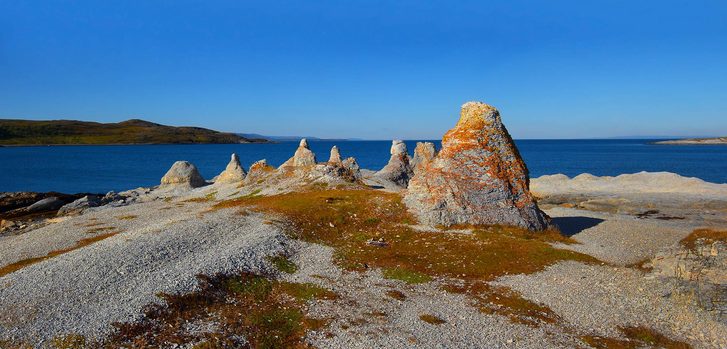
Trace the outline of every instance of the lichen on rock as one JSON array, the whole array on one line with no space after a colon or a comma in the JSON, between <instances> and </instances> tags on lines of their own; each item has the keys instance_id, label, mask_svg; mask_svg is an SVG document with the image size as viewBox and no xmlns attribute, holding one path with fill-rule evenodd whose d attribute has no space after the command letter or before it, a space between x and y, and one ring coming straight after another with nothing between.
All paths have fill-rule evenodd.
<instances>
[{"instance_id":1,"label":"lichen on rock","mask_svg":"<svg viewBox=\"0 0 727 349\"><path fill-rule=\"evenodd\" d=\"M511 137L502 123L498 109L480 102L468 102L462 106L460 118L456 126L444 135L440 152L427 164L421 167L409 182L408 190L404 202L423 224L449 226L459 224L499 224L512 225L534 230L542 230L548 227L548 218L538 207L529 190L529 176L528 171Z\"/></svg>"},{"instance_id":2,"label":"lichen on rock","mask_svg":"<svg viewBox=\"0 0 727 349\"><path fill-rule=\"evenodd\" d=\"M412 169L415 174L425 167L428 163L432 161L436 155L435 145L431 142L418 142L414 152L414 156L411 162Z\"/></svg>"}]
</instances>

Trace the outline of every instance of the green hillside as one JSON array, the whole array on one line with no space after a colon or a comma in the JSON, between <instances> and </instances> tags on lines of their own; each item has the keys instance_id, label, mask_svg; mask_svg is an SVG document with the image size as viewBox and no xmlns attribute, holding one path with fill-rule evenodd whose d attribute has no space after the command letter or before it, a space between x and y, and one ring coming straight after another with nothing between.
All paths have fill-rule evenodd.
<instances>
[{"instance_id":1,"label":"green hillside","mask_svg":"<svg viewBox=\"0 0 727 349\"><path fill-rule=\"evenodd\" d=\"M134 119L118 123L102 123L66 120L36 121L22 120L0 119L0 145L47 145L96 144L184 144L207 143L240 143L265 142L265 140L245 138L231 133L224 133L197 127L176 127L162 125L142 120Z\"/></svg>"}]
</instances>

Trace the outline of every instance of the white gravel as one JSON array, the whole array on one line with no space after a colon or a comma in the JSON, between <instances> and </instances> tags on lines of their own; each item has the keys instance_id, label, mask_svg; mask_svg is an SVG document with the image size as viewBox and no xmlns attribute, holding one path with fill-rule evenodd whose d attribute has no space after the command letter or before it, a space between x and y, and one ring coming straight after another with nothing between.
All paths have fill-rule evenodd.
<instances>
[{"instance_id":1,"label":"white gravel","mask_svg":"<svg viewBox=\"0 0 727 349\"><path fill-rule=\"evenodd\" d=\"M264 223L264 217L258 214L241 216L230 210L201 214L186 212L184 220L162 208L173 204L158 202L144 205L133 205L122 210L114 210L114 215L135 213L140 214L133 226L115 236L88 246L27 267L0 278L0 338L25 340L40 345L57 336L80 333L88 338L97 338L109 332L113 322L131 321L140 316L143 306L159 300L155 295L159 292L176 293L192 291L196 285L195 275L242 270L262 271L268 268L265 256L284 252L287 240L276 227ZM48 239L44 240L43 236L57 234L76 236L69 224L47 226L42 233L30 232L26 236L39 236L40 252L47 249Z\"/></svg>"},{"instance_id":2,"label":"white gravel","mask_svg":"<svg viewBox=\"0 0 727 349\"><path fill-rule=\"evenodd\" d=\"M690 342L696 348L727 348L727 324L721 323L709 314L695 307L689 299L681 299L676 295L672 296L672 286L660 279L651 278L636 270L630 268L590 265L574 262L562 262L547 268L544 272L530 275L517 275L500 278L500 283L519 291L526 298L544 303L571 324L580 330L606 336L619 336L616 326L633 326L644 325L658 330L671 337Z\"/></svg>"}]
</instances>

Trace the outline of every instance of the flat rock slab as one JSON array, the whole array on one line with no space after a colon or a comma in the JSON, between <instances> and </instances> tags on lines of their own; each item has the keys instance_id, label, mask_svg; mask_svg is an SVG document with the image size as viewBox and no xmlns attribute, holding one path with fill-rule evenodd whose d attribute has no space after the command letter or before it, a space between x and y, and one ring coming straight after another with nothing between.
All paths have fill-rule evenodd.
<instances>
[{"instance_id":1,"label":"flat rock slab","mask_svg":"<svg viewBox=\"0 0 727 349\"><path fill-rule=\"evenodd\" d=\"M649 219L640 219L632 216L594 212L581 210L562 208L554 208L546 211L553 219L553 223L558 226L564 234L569 235L581 244L556 244L557 247L584 253L595 257L604 262L619 265L627 265L639 262L654 255L659 251L675 244L691 233L694 227Z\"/></svg>"}]
</instances>

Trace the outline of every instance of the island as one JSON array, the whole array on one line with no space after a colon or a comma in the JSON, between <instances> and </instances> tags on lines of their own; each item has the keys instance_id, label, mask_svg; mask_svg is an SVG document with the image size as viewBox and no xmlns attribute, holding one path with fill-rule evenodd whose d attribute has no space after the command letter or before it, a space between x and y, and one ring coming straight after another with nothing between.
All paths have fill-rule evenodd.
<instances>
[{"instance_id":1,"label":"island","mask_svg":"<svg viewBox=\"0 0 727 349\"><path fill-rule=\"evenodd\" d=\"M693 138L673 140L657 141L652 144L665 145L723 145L727 144L727 137L716 137L712 138Z\"/></svg>"},{"instance_id":2,"label":"island","mask_svg":"<svg viewBox=\"0 0 727 349\"><path fill-rule=\"evenodd\" d=\"M133 119L117 123L104 123L68 120L50 120L44 121L0 119L0 145L98 145L121 144L208 144L263 143L268 141L264 139L243 137L232 133L225 133L198 127L178 127L163 125L139 119Z\"/></svg>"}]
</instances>

